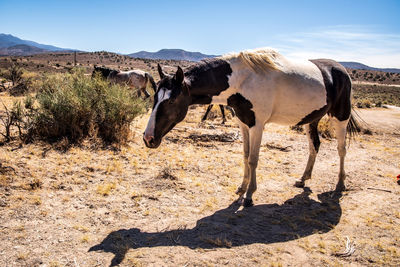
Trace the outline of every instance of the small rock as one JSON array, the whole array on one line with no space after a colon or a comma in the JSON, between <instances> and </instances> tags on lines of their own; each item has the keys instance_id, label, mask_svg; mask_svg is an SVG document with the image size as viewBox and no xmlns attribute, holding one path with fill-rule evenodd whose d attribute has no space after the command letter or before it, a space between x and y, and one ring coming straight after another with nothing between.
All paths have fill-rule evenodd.
<instances>
[{"instance_id":1,"label":"small rock","mask_svg":"<svg viewBox=\"0 0 400 267\"><path fill-rule=\"evenodd\" d=\"M7 202L4 200L0 199L0 207L6 207L7 206Z\"/></svg>"}]
</instances>

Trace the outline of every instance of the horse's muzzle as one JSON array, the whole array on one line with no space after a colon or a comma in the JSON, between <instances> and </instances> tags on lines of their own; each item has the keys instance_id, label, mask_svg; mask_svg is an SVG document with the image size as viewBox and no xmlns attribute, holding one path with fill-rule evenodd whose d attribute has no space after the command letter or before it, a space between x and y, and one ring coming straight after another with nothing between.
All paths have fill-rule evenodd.
<instances>
[{"instance_id":1,"label":"horse's muzzle","mask_svg":"<svg viewBox=\"0 0 400 267\"><path fill-rule=\"evenodd\" d=\"M162 140L157 140L153 137L155 136L147 135L145 133L143 134L143 138L145 145L149 148L156 148L160 145L161 141Z\"/></svg>"}]
</instances>

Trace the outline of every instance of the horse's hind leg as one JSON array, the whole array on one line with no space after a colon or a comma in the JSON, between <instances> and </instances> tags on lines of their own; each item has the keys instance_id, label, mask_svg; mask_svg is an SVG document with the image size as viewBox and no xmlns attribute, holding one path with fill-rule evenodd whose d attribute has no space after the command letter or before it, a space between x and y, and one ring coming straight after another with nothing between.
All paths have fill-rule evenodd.
<instances>
[{"instance_id":1,"label":"horse's hind leg","mask_svg":"<svg viewBox=\"0 0 400 267\"><path fill-rule=\"evenodd\" d=\"M208 114L212 108L213 106L214 105L210 104L207 109L206 112L202 118L202 121L205 121L207 118Z\"/></svg>"},{"instance_id":2,"label":"horse's hind leg","mask_svg":"<svg viewBox=\"0 0 400 267\"><path fill-rule=\"evenodd\" d=\"M145 98L146 98L150 97L150 93L148 92L146 88L144 90Z\"/></svg>"},{"instance_id":3,"label":"horse's hind leg","mask_svg":"<svg viewBox=\"0 0 400 267\"><path fill-rule=\"evenodd\" d=\"M300 180L296 181L295 184L296 187L304 187L305 185L305 181L311 179L312 172L317 154L319 150L320 145L320 141L318 133L318 124L319 120L314 122L310 124L305 125L305 129L309 144L309 155L307 165L303 174Z\"/></svg>"},{"instance_id":4,"label":"horse's hind leg","mask_svg":"<svg viewBox=\"0 0 400 267\"><path fill-rule=\"evenodd\" d=\"M147 84L146 82L146 85L140 89L140 92L141 90L144 94L146 99L147 98L150 97L149 91L148 93L146 86Z\"/></svg>"},{"instance_id":5,"label":"horse's hind leg","mask_svg":"<svg viewBox=\"0 0 400 267\"><path fill-rule=\"evenodd\" d=\"M337 146L338 152L340 159L340 163L339 178L338 182L336 186L336 191L343 191L346 189L344 181L346 176L344 168L344 162L346 154L346 138L348 119L344 121L339 121L337 118L333 117L333 122L335 130L337 141L338 142Z\"/></svg>"},{"instance_id":6,"label":"horse's hind leg","mask_svg":"<svg viewBox=\"0 0 400 267\"><path fill-rule=\"evenodd\" d=\"M226 120L224 109L224 106L223 105L219 105L222 115L222 120L223 118L222 124L225 124Z\"/></svg>"}]
</instances>

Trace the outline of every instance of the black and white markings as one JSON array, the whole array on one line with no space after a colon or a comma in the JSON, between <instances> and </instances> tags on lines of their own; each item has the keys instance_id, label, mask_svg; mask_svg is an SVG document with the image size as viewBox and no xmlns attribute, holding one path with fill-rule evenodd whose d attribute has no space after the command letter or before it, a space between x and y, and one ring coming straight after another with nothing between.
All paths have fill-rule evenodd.
<instances>
[{"instance_id":1,"label":"black and white markings","mask_svg":"<svg viewBox=\"0 0 400 267\"><path fill-rule=\"evenodd\" d=\"M255 121L255 114L253 110L252 111L253 106L251 102L244 97L239 93L238 93L231 95L227 100L227 104L234 109L235 112L240 121L241 121L245 124L250 128L254 126L256 122Z\"/></svg>"}]
</instances>

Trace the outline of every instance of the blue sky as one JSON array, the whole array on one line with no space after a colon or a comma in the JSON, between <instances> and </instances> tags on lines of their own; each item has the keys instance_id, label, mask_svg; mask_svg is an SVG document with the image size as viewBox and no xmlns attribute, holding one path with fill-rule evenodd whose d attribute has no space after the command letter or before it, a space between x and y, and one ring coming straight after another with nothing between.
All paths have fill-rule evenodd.
<instances>
[{"instance_id":1,"label":"blue sky","mask_svg":"<svg viewBox=\"0 0 400 267\"><path fill-rule=\"evenodd\" d=\"M384 0L328 1L324 0L262 1L211 1L207 0L197 1L160 1L152 0L130 1L55 1L36 1L0 0L0 33L9 33L20 38L61 47L92 51L104 50L121 53L130 53L142 50L155 51L164 48L180 48L191 51L198 51L209 54L219 54L266 46L275 48L287 57L302 58L311 58L326 57L344 61L356 61L379 67L400 67L400 0Z\"/></svg>"}]
</instances>

